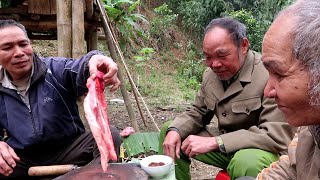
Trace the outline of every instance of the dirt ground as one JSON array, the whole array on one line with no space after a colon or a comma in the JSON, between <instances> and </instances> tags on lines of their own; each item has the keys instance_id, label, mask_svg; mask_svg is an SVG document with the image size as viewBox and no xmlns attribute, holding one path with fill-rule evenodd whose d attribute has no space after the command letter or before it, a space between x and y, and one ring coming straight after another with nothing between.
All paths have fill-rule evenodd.
<instances>
[{"instance_id":1,"label":"dirt ground","mask_svg":"<svg viewBox=\"0 0 320 180\"><path fill-rule=\"evenodd\" d=\"M117 94L109 95L108 94L107 99L109 108L108 111L108 115L110 118L110 123L115 126L121 130L130 125L128 114L124 103L118 102L114 102L115 99L122 99L121 95ZM178 109L175 104L171 107L160 107L156 105L150 106L148 107L155 121L159 128L160 128L162 124L168 120L172 119L180 113L186 108L188 104L180 104ZM193 159L191 165L191 173L192 179L197 180L210 179L214 179L217 173L220 169L213 166L207 165L199 161ZM155 125L153 124L151 120L144 109L144 114L146 121L147 127L144 126L140 116L136 107L134 99L132 97L132 104L135 111L135 118L137 119L139 126L140 132L152 131L156 131ZM148 100L145 100L147 105L148 105Z\"/></svg>"}]
</instances>

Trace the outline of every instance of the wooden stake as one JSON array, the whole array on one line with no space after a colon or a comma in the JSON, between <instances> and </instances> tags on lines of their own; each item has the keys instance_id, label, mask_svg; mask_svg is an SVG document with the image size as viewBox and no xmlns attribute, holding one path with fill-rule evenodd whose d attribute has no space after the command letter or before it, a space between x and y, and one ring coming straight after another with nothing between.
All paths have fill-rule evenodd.
<instances>
[{"instance_id":1,"label":"wooden stake","mask_svg":"<svg viewBox=\"0 0 320 180\"><path fill-rule=\"evenodd\" d=\"M72 26L71 9L71 0L56 0L57 14L57 20L58 48L58 56L67 57L72 57L72 31L71 24Z\"/></svg>"},{"instance_id":2,"label":"wooden stake","mask_svg":"<svg viewBox=\"0 0 320 180\"><path fill-rule=\"evenodd\" d=\"M84 1L82 0L72 0L72 57L74 58L78 58L82 56L85 52L85 48L84 32Z\"/></svg>"}]
</instances>

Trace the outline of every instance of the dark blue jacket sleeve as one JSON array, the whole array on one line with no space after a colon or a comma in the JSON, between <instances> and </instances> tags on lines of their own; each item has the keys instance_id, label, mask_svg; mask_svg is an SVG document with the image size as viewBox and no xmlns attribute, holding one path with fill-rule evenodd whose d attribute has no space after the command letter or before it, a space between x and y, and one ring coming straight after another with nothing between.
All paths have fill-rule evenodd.
<instances>
[{"instance_id":1,"label":"dark blue jacket sleeve","mask_svg":"<svg viewBox=\"0 0 320 180\"><path fill-rule=\"evenodd\" d=\"M78 59L67 58L59 57L54 57L44 58L43 61L47 64L48 68L48 72L52 74L63 88L69 92L77 97L81 96L87 92L86 82L90 74L89 75L89 70L88 63L91 57L94 55L100 54L103 55L103 53L97 50L93 50L95 51L91 51L85 55Z\"/></svg>"}]
</instances>

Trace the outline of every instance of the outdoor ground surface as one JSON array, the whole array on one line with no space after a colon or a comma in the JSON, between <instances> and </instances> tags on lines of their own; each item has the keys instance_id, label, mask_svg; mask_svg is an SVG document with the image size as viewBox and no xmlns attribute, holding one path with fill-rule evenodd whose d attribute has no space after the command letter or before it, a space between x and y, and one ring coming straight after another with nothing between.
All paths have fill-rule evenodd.
<instances>
[{"instance_id":1,"label":"outdoor ground surface","mask_svg":"<svg viewBox=\"0 0 320 180\"><path fill-rule=\"evenodd\" d=\"M129 119L125 105L121 103L108 102L109 106L108 114L110 118L110 123L115 126L121 130L130 125ZM150 106L148 107L159 128L160 128L162 124L168 120L172 119L179 114L186 108L188 104L180 104L179 108L173 107L175 106L169 107ZM214 179L215 176L220 169L213 166L207 165L201 162L196 160L192 160L191 169L191 173L192 179L196 180L209 179ZM135 116L138 121L139 127L141 132L156 131L155 127L146 113L145 112L145 117L147 121L147 127L144 126L139 114L136 110ZM114 94L112 95L108 95L107 98L110 102L111 99L122 99L120 94ZM137 110L134 99L132 99L133 108ZM146 100L147 105L150 100Z\"/></svg>"},{"instance_id":2,"label":"outdoor ground surface","mask_svg":"<svg viewBox=\"0 0 320 180\"><path fill-rule=\"evenodd\" d=\"M147 99L144 99L159 129L166 120L172 120L179 114L185 110L190 103L184 102L177 102L175 101L168 106L164 106L162 102L156 99L152 98L144 97ZM126 107L123 103L110 102L110 100L115 99L123 99L119 89L115 94L111 94L106 91L106 98L108 102L109 108L108 112L110 120L110 124L116 127L121 130L128 126L131 126ZM219 170L219 168L207 165L193 159L191 166L191 173L192 179L196 180L209 179L213 179ZM34 50L43 56L57 56L57 47L56 42L52 41L34 41L33 44ZM135 102L134 97L131 93L129 93L135 113L135 117L138 121L140 132L155 132L157 131L155 127L147 113L146 109L143 108L144 115L146 119L147 128L145 127L143 122L138 112L138 109ZM175 94L168 94L165 99L174 98Z\"/></svg>"}]
</instances>

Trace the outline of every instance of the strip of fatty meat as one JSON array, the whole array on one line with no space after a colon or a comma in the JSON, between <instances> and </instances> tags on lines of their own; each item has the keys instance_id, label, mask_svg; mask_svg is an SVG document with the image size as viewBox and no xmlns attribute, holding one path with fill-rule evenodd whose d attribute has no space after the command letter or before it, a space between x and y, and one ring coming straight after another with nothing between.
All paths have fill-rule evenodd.
<instances>
[{"instance_id":1,"label":"strip of fatty meat","mask_svg":"<svg viewBox=\"0 0 320 180\"><path fill-rule=\"evenodd\" d=\"M106 103L103 90L104 90L103 81L103 73L99 72L94 80L90 79L89 78L87 82L88 92L84 100L84 107L85 115L89 125L98 147L100 152L102 169L105 173L107 170L109 160L117 160L117 156L115 150L112 137L110 130L109 120L107 114L107 103Z\"/></svg>"}]
</instances>

